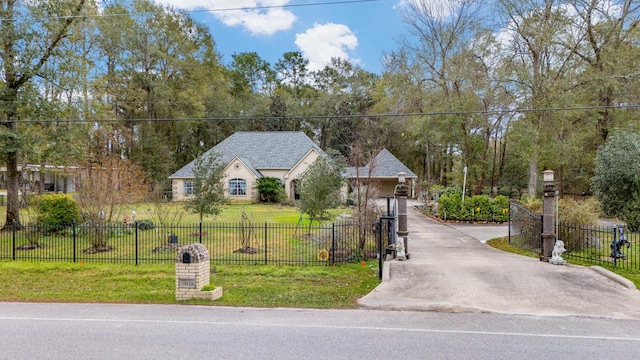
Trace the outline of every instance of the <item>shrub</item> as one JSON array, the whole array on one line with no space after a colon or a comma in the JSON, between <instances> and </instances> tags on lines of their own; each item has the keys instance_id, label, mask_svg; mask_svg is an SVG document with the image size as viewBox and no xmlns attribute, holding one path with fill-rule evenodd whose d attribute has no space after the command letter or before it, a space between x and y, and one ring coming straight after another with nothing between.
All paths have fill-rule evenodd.
<instances>
[{"instance_id":1,"label":"shrub","mask_svg":"<svg viewBox=\"0 0 640 360\"><path fill-rule=\"evenodd\" d=\"M459 220L461 216L461 202L462 204L461 194L455 193L448 194L444 193L439 197L438 204L438 217L445 220Z\"/></svg>"},{"instance_id":2,"label":"shrub","mask_svg":"<svg viewBox=\"0 0 640 360\"><path fill-rule=\"evenodd\" d=\"M600 205L598 201L594 199L590 199L585 201L577 201L570 198L561 198L558 204L558 219L559 223L558 234L558 238L564 241L567 252L586 247L591 246L598 243L590 229L595 227L600 214ZM537 198L535 199L528 199L524 205L533 212L537 214L542 214L543 210L543 203L542 199Z\"/></svg>"},{"instance_id":3,"label":"shrub","mask_svg":"<svg viewBox=\"0 0 640 360\"><path fill-rule=\"evenodd\" d=\"M597 244L597 240L592 237L596 236L588 230L596 226L599 215L600 204L597 200L593 199L585 201L576 201L570 198L562 198L559 203L558 215L560 226L558 230L558 238L564 241L567 252Z\"/></svg>"},{"instance_id":4,"label":"shrub","mask_svg":"<svg viewBox=\"0 0 640 360\"><path fill-rule=\"evenodd\" d=\"M37 221L41 224L45 224L50 231L58 231L72 225L74 221L81 221L81 216L79 207L70 195L64 194L50 194L40 196L36 202L36 206L38 213Z\"/></svg>"},{"instance_id":5,"label":"shrub","mask_svg":"<svg viewBox=\"0 0 640 360\"><path fill-rule=\"evenodd\" d=\"M477 195L465 198L463 207L462 204L461 192L452 187L443 192L438 201L438 217L445 220L482 221L493 221L504 222L508 221L509 216L508 212L509 206L509 199L505 196L499 196L493 199L486 195Z\"/></svg>"},{"instance_id":6,"label":"shrub","mask_svg":"<svg viewBox=\"0 0 640 360\"><path fill-rule=\"evenodd\" d=\"M264 177L257 180L257 189L262 199L270 203L273 202L277 203L281 203L286 200L287 196L285 191L284 186L279 179L272 177Z\"/></svg>"},{"instance_id":7,"label":"shrub","mask_svg":"<svg viewBox=\"0 0 640 360\"><path fill-rule=\"evenodd\" d=\"M543 208L542 209L543 204L542 199L525 196L521 201L522 204L533 213L538 214L542 214Z\"/></svg>"},{"instance_id":8,"label":"shrub","mask_svg":"<svg viewBox=\"0 0 640 360\"><path fill-rule=\"evenodd\" d=\"M137 222L137 227L139 230L143 230L154 229L155 227L155 225L152 220L145 219Z\"/></svg>"},{"instance_id":9,"label":"shrub","mask_svg":"<svg viewBox=\"0 0 640 360\"><path fill-rule=\"evenodd\" d=\"M493 200L487 195L482 195L480 196L474 196L472 199L474 203L474 207L476 216L476 220L481 221L491 221L491 215L493 211Z\"/></svg>"},{"instance_id":10,"label":"shrub","mask_svg":"<svg viewBox=\"0 0 640 360\"><path fill-rule=\"evenodd\" d=\"M507 196L503 195L499 195L493 200L492 213L493 220L497 222L505 222L509 220L509 200Z\"/></svg>"}]
</instances>

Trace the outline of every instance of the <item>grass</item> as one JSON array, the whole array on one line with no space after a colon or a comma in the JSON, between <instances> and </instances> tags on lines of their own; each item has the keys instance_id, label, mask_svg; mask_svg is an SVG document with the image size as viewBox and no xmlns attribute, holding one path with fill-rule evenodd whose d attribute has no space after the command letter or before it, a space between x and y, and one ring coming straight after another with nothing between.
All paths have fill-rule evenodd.
<instances>
[{"instance_id":1,"label":"grass","mask_svg":"<svg viewBox=\"0 0 640 360\"><path fill-rule=\"evenodd\" d=\"M172 260L165 264L142 265L86 263L45 263L22 261L0 261L0 301L49 302L153 303L162 304L177 304L175 297L175 271ZM372 290L379 282L374 262L366 264L345 264L334 267L322 266L243 266L237 265L212 267L211 282L213 286L223 286L224 296L213 303L205 300L191 300L179 303L261 307L329 308L345 309L357 307L357 300ZM259 204L229 204L224 206L222 213L216 217L215 222L240 223L242 210L248 213L253 222L298 223L301 216L296 207ZM136 209L136 220L153 219L152 204L138 204L130 207ZM48 247L37 250L42 252L69 244L62 240L58 243L55 237L48 237ZM188 214L181 221L186 224L197 221L197 214ZM331 213L334 218L348 209L332 209ZM170 204L174 211L181 211L182 204ZM144 235L139 241L145 242ZM130 209L122 213L128 214Z\"/></svg>"},{"instance_id":2,"label":"grass","mask_svg":"<svg viewBox=\"0 0 640 360\"><path fill-rule=\"evenodd\" d=\"M192 300L179 302L175 301L175 270L173 265L146 265L142 266L107 264L10 262L0 262L0 301L37 302L84 302L173 304L177 303L259 307L325 308L344 309L357 307L356 300L371 291L379 282L374 262L364 264L350 264L333 267L311 266L307 267L285 266L212 266L211 283L215 286L222 286L224 293L222 298L213 302L202 300Z\"/></svg>"},{"instance_id":3,"label":"grass","mask_svg":"<svg viewBox=\"0 0 640 360\"><path fill-rule=\"evenodd\" d=\"M539 255L530 251L522 249L513 245L509 244L509 236L497 238L486 241L486 244L503 251L525 256L537 258L539 257Z\"/></svg>"},{"instance_id":4,"label":"grass","mask_svg":"<svg viewBox=\"0 0 640 360\"><path fill-rule=\"evenodd\" d=\"M227 203L222 208L222 213L214 217L206 215L203 222L220 222L233 223L240 222L242 211L245 211L253 222L297 223L302 219L303 223L308 223L308 215L301 215L297 207L289 205L284 205L260 203ZM139 203L130 205L122 205L121 209L118 213L122 216L115 221L121 221L123 217L130 216L133 209L136 211L136 220L150 220L157 222L154 216L155 203ZM199 222L199 216L196 214L185 212L184 208L184 203L180 202L176 202L162 205L167 207L166 211L173 213L184 212L181 223L195 224ZM20 218L22 223L30 223L34 221L36 215L34 209L20 209ZM343 207L328 210L331 220L344 213L352 213L352 210ZM0 206L0 214L6 214L6 206Z\"/></svg>"},{"instance_id":5,"label":"grass","mask_svg":"<svg viewBox=\"0 0 640 360\"><path fill-rule=\"evenodd\" d=\"M508 252L530 257L539 258L538 254L510 245L508 236L489 240L486 243L494 248ZM622 269L620 268L615 268L610 264L603 263L598 265L606 269L622 276L630 280L640 289L640 273L636 271ZM582 260L570 258L564 258L567 262L575 265L588 266L593 266L593 263Z\"/></svg>"}]
</instances>

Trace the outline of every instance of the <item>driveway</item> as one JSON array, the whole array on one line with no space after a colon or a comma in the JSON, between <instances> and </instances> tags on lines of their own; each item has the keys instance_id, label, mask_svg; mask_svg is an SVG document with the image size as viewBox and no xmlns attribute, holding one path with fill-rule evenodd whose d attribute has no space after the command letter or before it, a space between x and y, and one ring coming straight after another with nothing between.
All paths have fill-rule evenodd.
<instances>
[{"instance_id":1,"label":"driveway","mask_svg":"<svg viewBox=\"0 0 640 360\"><path fill-rule=\"evenodd\" d=\"M571 265L552 265L536 259L508 253L492 248L480 241L493 234L506 235L506 228L493 227L491 231L476 229L480 225L470 226L448 226L425 216L416 210L410 208L408 215L409 245L410 260L401 261L395 260L384 262L389 273L378 287L358 302L363 308L382 309L514 314L552 316L583 316L640 319L640 291L631 289L591 268Z\"/></svg>"}]
</instances>

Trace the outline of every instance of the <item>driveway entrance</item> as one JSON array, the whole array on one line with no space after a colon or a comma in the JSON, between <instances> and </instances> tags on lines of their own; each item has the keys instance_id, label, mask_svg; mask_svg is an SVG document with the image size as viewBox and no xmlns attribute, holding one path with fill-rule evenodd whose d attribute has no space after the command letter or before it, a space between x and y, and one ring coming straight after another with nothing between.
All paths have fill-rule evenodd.
<instances>
[{"instance_id":1,"label":"driveway entrance","mask_svg":"<svg viewBox=\"0 0 640 360\"><path fill-rule=\"evenodd\" d=\"M640 319L640 291L632 290L589 268L569 265L562 266L541 262L537 259L508 253L492 248L475 238L453 228L429 218L411 208L408 212L409 244L410 260L402 261L393 260L385 263L389 271L388 278L369 294L359 300L359 304L364 308L459 312L475 312L559 316L568 315Z\"/></svg>"}]
</instances>

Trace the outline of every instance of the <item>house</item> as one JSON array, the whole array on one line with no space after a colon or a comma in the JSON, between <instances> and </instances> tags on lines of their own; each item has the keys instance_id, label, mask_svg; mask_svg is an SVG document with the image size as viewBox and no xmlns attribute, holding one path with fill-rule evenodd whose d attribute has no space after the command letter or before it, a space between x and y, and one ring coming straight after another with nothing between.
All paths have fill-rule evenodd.
<instances>
[{"instance_id":1,"label":"house","mask_svg":"<svg viewBox=\"0 0 640 360\"><path fill-rule=\"evenodd\" d=\"M398 184L398 174L402 172L406 174L405 179L409 186L409 198L415 198L416 190L417 175L414 173L388 150L384 148L365 166L357 168L353 167L348 167L346 174L346 178L353 187L359 177L361 183L375 185L379 191L379 196L384 197L388 194L393 197L396 185Z\"/></svg>"},{"instance_id":2,"label":"house","mask_svg":"<svg viewBox=\"0 0 640 360\"><path fill-rule=\"evenodd\" d=\"M326 155L304 132L282 132L237 132L224 140L203 154L203 156L209 156L214 153L218 155L225 166L223 179L226 197L233 201L258 201L257 180L263 177L272 177L280 180L289 199L296 199L296 184L312 163L319 157ZM183 200L193 193L194 179L193 169L195 164L195 160L180 169L169 177L172 183L172 193L173 199L178 201Z\"/></svg>"},{"instance_id":3,"label":"house","mask_svg":"<svg viewBox=\"0 0 640 360\"><path fill-rule=\"evenodd\" d=\"M74 178L77 167L73 166L44 165L24 164L18 164L18 170L21 174L20 184L21 182L21 189L30 192L62 192L66 193L75 191L75 180ZM6 189L7 174L7 170L4 166L0 168L0 188Z\"/></svg>"}]
</instances>

